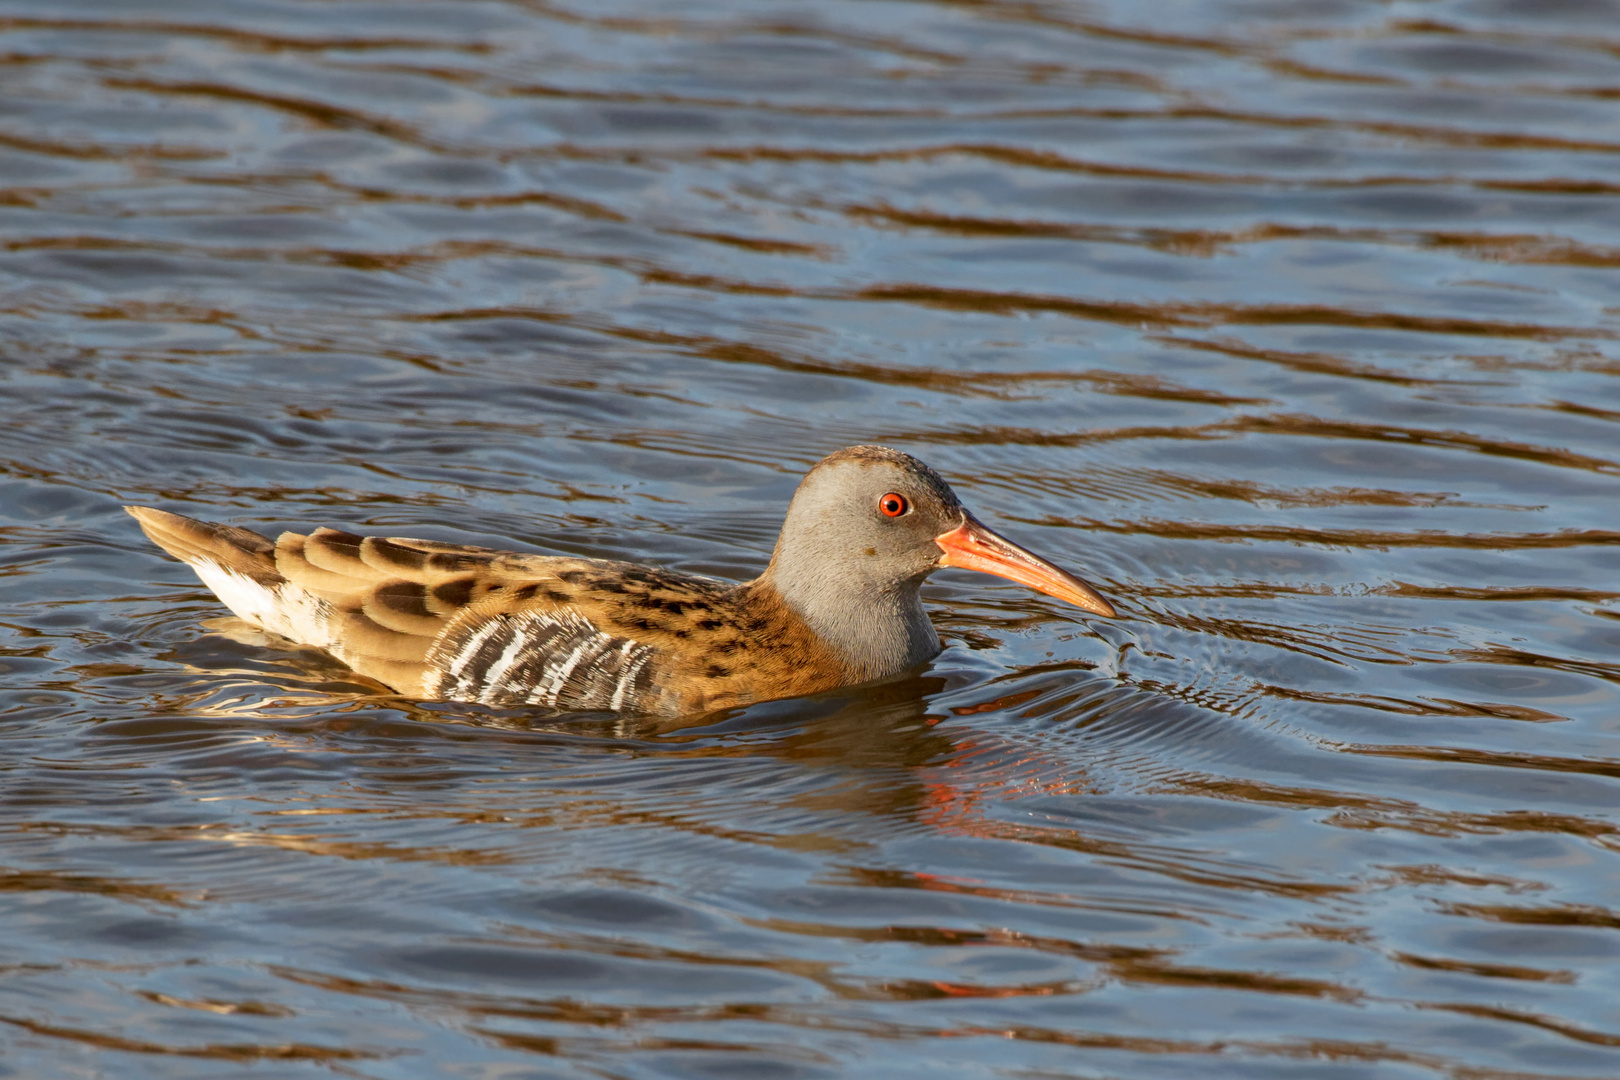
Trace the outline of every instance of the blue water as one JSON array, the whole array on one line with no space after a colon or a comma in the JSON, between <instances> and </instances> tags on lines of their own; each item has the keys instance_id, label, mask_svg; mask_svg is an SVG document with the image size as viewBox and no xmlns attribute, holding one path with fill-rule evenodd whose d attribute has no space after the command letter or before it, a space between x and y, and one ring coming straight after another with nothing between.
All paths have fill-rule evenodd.
<instances>
[{"instance_id":1,"label":"blue water","mask_svg":"<svg viewBox=\"0 0 1620 1080\"><path fill-rule=\"evenodd\" d=\"M1620 5L1608 2L1036 3L69 2L0 4L0 1076L480 1078L1394 1078L1595 1080L1620 1074ZM1106 622L999 579L946 570L925 591L948 650L914 679L665 724L407 701L239 622L119 510L130 501L273 532L319 526L646 562L741 581L763 568L797 477L824 453L858 441L892 444L930 461L986 522L1093 581L1122 611Z\"/></svg>"}]
</instances>

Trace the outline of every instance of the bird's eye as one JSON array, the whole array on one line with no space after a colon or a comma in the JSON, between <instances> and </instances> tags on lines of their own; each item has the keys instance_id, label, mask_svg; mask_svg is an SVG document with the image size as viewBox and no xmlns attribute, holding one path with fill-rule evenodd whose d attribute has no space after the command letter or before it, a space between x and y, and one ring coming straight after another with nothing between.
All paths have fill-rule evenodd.
<instances>
[{"instance_id":1,"label":"bird's eye","mask_svg":"<svg viewBox=\"0 0 1620 1080\"><path fill-rule=\"evenodd\" d=\"M903 515L909 508L909 502L905 497L897 493L892 492L882 495L878 503L878 508L885 516L896 517Z\"/></svg>"}]
</instances>

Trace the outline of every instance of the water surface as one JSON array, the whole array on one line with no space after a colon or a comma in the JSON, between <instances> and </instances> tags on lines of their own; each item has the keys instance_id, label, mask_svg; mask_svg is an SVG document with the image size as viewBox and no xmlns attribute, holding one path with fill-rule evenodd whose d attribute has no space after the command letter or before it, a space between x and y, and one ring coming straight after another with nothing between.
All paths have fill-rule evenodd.
<instances>
[{"instance_id":1,"label":"water surface","mask_svg":"<svg viewBox=\"0 0 1620 1080\"><path fill-rule=\"evenodd\" d=\"M775 3L0 1L0 567L0 1074L24 1077L568 1077L1599 1078L1620 1071L1620 5L1602 1ZM988 523L1099 584L1123 615L1108 623L998 579L947 570L926 591L948 650L915 679L664 725L382 698L321 653L287 650L235 620L118 509L133 501L268 531L315 525L655 563L739 581L763 567L797 477L823 453L853 442L886 442L928 459Z\"/></svg>"}]
</instances>

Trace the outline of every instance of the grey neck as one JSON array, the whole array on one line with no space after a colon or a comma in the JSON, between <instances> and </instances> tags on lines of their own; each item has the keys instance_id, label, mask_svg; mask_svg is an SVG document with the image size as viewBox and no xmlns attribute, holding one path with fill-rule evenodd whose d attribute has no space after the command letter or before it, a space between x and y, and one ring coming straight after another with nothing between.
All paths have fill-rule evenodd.
<instances>
[{"instance_id":1,"label":"grey neck","mask_svg":"<svg viewBox=\"0 0 1620 1080\"><path fill-rule=\"evenodd\" d=\"M941 651L939 637L920 601L921 578L881 584L868 581L816 558L782 558L781 551L760 580L774 587L783 600L830 646L842 656L852 676L862 682L894 676L929 661Z\"/></svg>"}]
</instances>

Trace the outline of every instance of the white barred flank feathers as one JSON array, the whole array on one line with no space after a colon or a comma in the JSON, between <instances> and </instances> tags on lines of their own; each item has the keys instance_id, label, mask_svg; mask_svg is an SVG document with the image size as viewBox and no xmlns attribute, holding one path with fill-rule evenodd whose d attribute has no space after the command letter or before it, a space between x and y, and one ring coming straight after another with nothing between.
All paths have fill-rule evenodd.
<instances>
[{"instance_id":1,"label":"white barred flank feathers","mask_svg":"<svg viewBox=\"0 0 1620 1080\"><path fill-rule=\"evenodd\" d=\"M464 685L469 688L482 680L482 671L467 672L480 653L487 641L503 629L498 618L487 622L457 646L457 651L447 670L448 675L456 677L459 681L457 685Z\"/></svg>"},{"instance_id":2,"label":"white barred flank feathers","mask_svg":"<svg viewBox=\"0 0 1620 1080\"><path fill-rule=\"evenodd\" d=\"M636 709L649 691L651 648L632 640L608 635L576 611L564 609L496 615L475 626L454 629L437 643L429 657L431 672L424 677L424 689L439 698L503 706L522 704L574 709Z\"/></svg>"},{"instance_id":3,"label":"white barred flank feathers","mask_svg":"<svg viewBox=\"0 0 1620 1080\"><path fill-rule=\"evenodd\" d=\"M632 654L634 642L626 640L621 650L624 657L620 674L617 679L617 685L608 707L616 712L624 707L626 694L633 685L641 669L646 663L651 653L651 649L635 648L636 655Z\"/></svg>"},{"instance_id":4,"label":"white barred flank feathers","mask_svg":"<svg viewBox=\"0 0 1620 1080\"><path fill-rule=\"evenodd\" d=\"M330 648L335 643L331 641L331 609L326 602L304 590L286 583L272 587L209 560L200 559L190 564L195 573L234 614L247 621L301 643Z\"/></svg>"}]
</instances>

